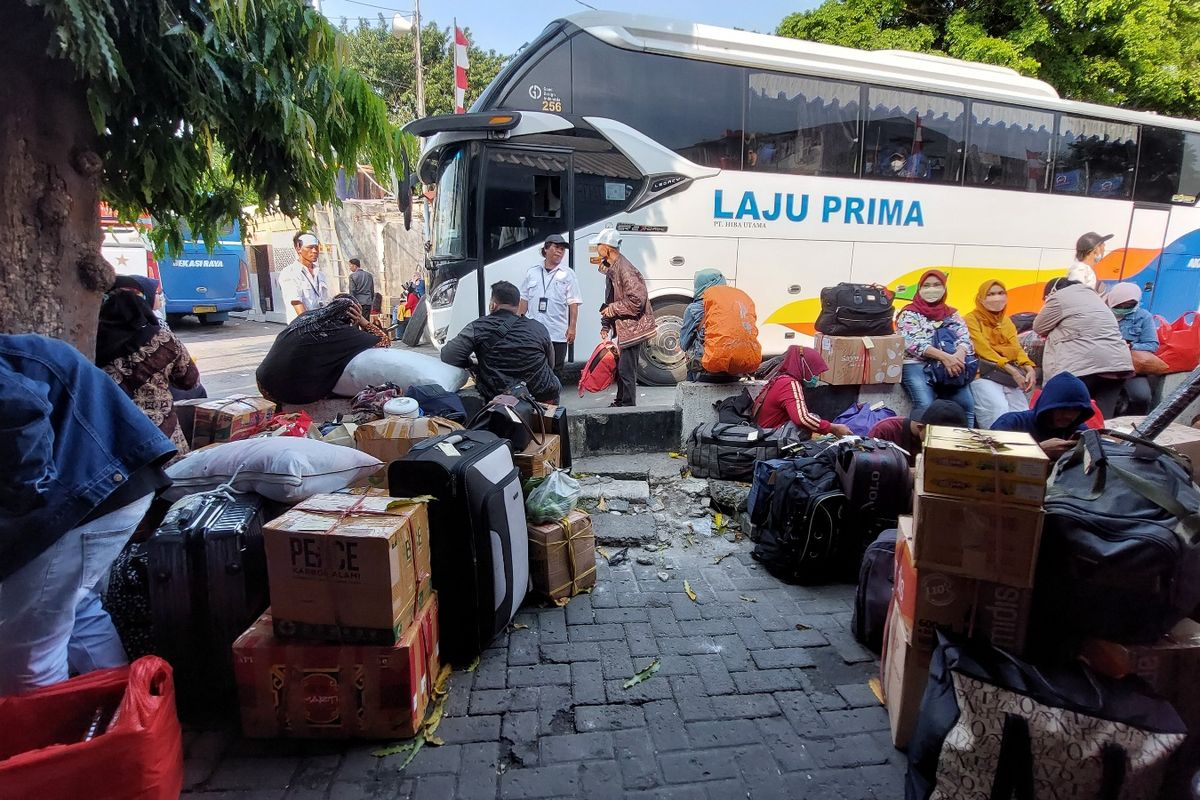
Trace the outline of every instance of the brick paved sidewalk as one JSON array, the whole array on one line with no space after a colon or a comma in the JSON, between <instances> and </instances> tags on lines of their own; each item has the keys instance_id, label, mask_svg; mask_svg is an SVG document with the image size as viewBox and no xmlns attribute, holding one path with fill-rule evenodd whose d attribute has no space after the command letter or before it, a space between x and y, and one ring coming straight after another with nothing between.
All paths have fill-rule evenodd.
<instances>
[{"instance_id":1,"label":"brick paved sidewalk","mask_svg":"<svg viewBox=\"0 0 1200 800\"><path fill-rule=\"evenodd\" d=\"M562 608L526 608L516 620L529 628L514 630L485 653L475 673L454 672L445 717L438 730L446 745L426 748L401 772L402 756L373 757L379 743L253 741L218 732L187 735L187 799L204 800L227 797L259 799L456 798L819 798L895 798L903 796L904 757L891 747L886 714L866 684L877 671L876 659L849 634L853 586L795 587L779 582L752 561L746 541L732 546L718 539L654 554L660 563L646 567L631 560L612 569L598 558L598 587ZM657 658L662 662L658 673L627 691L622 683ZM664 560L674 567L669 582L658 578ZM693 603L684 591L685 577L699 597ZM714 553L735 552L714 565Z\"/></svg>"}]
</instances>

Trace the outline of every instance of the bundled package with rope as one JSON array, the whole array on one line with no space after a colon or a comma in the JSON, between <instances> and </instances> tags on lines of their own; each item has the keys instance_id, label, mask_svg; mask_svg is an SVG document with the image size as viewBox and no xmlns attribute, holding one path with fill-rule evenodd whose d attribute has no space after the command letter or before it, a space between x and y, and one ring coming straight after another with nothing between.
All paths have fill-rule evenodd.
<instances>
[{"instance_id":1,"label":"bundled package with rope","mask_svg":"<svg viewBox=\"0 0 1200 800\"><path fill-rule=\"evenodd\" d=\"M562 518L539 524L529 523L529 545L530 575L534 591L560 604L595 585L596 576L595 553L595 538L590 515L578 510L572 510Z\"/></svg>"}]
</instances>

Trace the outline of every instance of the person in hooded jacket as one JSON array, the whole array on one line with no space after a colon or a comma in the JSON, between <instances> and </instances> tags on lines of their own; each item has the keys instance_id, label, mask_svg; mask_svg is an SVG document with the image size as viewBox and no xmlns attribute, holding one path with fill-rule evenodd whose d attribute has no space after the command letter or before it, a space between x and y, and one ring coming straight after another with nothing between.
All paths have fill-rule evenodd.
<instances>
[{"instance_id":1,"label":"person in hooded jacket","mask_svg":"<svg viewBox=\"0 0 1200 800\"><path fill-rule=\"evenodd\" d=\"M987 428L1001 415L1009 411L1023 411L1029 408L1027 393L1036 385L1036 366L1020 344L1015 325L1005 313L1008 300L1006 288L1002 282L993 279L986 281L980 286L975 299L975 309L964 317L979 363L979 376L969 385L975 405L976 425L981 428Z\"/></svg>"},{"instance_id":2,"label":"person in hooded jacket","mask_svg":"<svg viewBox=\"0 0 1200 800\"><path fill-rule=\"evenodd\" d=\"M804 388L815 388L819 383L819 375L827 370L828 366L819 352L812 348L792 345L788 349L775 373L769 380L756 399L753 407L752 418L756 425L766 428L779 428L790 422L803 430L816 434L831 433L840 436L848 436L853 434L848 426L826 420L808 409L804 395Z\"/></svg>"},{"instance_id":3,"label":"person in hooded jacket","mask_svg":"<svg viewBox=\"0 0 1200 800\"><path fill-rule=\"evenodd\" d=\"M1082 380L1069 372L1060 372L1048 381L1031 409L1024 411L1005 413L991 425L991 430L1022 432L1032 435L1049 458L1056 459L1075 446L1072 439L1095 414L1086 385Z\"/></svg>"},{"instance_id":4,"label":"person in hooded jacket","mask_svg":"<svg viewBox=\"0 0 1200 800\"><path fill-rule=\"evenodd\" d=\"M1114 284L1103 297L1117 319L1122 337L1130 347L1136 375L1126 380L1123 388L1124 414L1145 415L1160 400L1163 378L1161 374L1152 374L1146 370L1155 371L1166 368L1156 356L1159 346L1156 327L1151 314L1141 306L1142 290L1138 285L1128 282Z\"/></svg>"},{"instance_id":5,"label":"person in hooded jacket","mask_svg":"<svg viewBox=\"0 0 1200 800\"><path fill-rule=\"evenodd\" d=\"M694 299L685 310L680 335L680 345L687 357L687 380L714 383L729 383L761 366L761 347L758 341L754 304L743 291L727 286L725 276L716 268L697 271L694 278Z\"/></svg>"},{"instance_id":6,"label":"person in hooded jacket","mask_svg":"<svg viewBox=\"0 0 1200 800\"><path fill-rule=\"evenodd\" d=\"M687 380L691 381L702 380L706 382L728 382L734 380L734 376L721 375L717 376L705 373L701 367L704 350L704 307L703 294L709 287L726 285L726 279L720 271L715 269L706 269L696 272L694 278L694 299L685 309L680 334L680 346L687 357Z\"/></svg>"}]
</instances>

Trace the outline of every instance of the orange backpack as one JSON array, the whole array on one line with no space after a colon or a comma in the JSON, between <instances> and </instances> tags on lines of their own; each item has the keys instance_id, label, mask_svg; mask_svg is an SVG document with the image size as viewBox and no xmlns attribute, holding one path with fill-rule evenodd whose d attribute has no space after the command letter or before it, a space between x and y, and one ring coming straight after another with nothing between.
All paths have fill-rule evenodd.
<instances>
[{"instance_id":1,"label":"orange backpack","mask_svg":"<svg viewBox=\"0 0 1200 800\"><path fill-rule=\"evenodd\" d=\"M718 285L707 288L703 294L704 324L704 344L701 366L705 372L742 375L754 373L761 364L761 346L758 340L755 307L750 297L742 290L730 286Z\"/></svg>"}]
</instances>

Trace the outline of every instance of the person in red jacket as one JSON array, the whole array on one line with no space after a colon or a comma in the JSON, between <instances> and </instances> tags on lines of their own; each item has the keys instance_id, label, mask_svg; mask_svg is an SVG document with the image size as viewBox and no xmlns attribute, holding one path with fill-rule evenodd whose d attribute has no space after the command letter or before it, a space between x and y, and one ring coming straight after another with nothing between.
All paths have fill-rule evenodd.
<instances>
[{"instance_id":1,"label":"person in red jacket","mask_svg":"<svg viewBox=\"0 0 1200 800\"><path fill-rule=\"evenodd\" d=\"M817 434L831 433L840 436L853 435L848 426L827 421L808 409L804 396L804 388L815 388L819 382L819 375L829 368L820 353L811 348L793 345L788 348L778 369L759 395L755 402L753 420L759 427L776 428L791 422L801 429Z\"/></svg>"}]
</instances>

